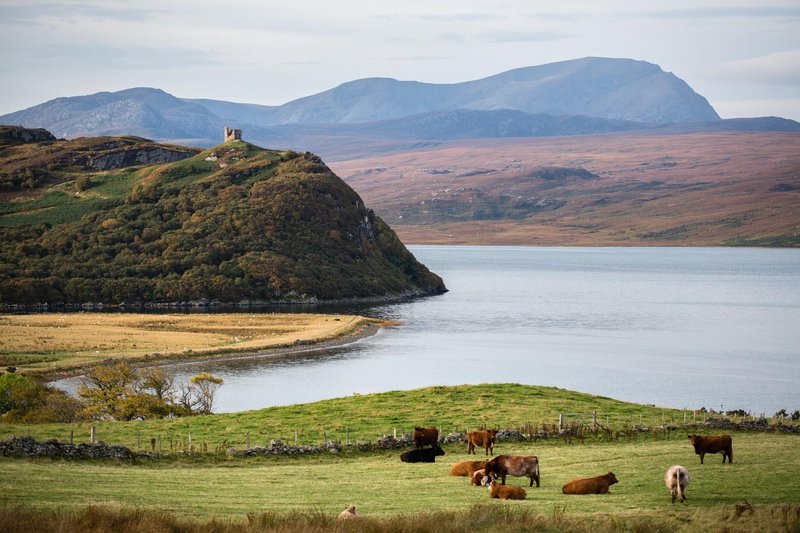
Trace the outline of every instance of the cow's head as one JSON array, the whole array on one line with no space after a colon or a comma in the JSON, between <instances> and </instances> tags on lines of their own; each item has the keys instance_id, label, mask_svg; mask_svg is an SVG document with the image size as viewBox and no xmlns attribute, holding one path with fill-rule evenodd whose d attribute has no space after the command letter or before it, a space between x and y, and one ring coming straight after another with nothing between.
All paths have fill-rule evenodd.
<instances>
[{"instance_id":1,"label":"cow's head","mask_svg":"<svg viewBox=\"0 0 800 533\"><path fill-rule=\"evenodd\" d=\"M609 480L609 485L614 485L612 484L618 483L618 481L613 472L609 471L607 475L607 476Z\"/></svg>"},{"instance_id":2,"label":"cow's head","mask_svg":"<svg viewBox=\"0 0 800 533\"><path fill-rule=\"evenodd\" d=\"M496 435L499 431L498 429L490 429L488 430L487 431L488 437L493 440L495 440L494 439Z\"/></svg>"},{"instance_id":3,"label":"cow's head","mask_svg":"<svg viewBox=\"0 0 800 533\"><path fill-rule=\"evenodd\" d=\"M696 446L696 444L698 440L698 435L694 434L689 434L691 435L687 435L688 439L693 446Z\"/></svg>"},{"instance_id":4,"label":"cow's head","mask_svg":"<svg viewBox=\"0 0 800 533\"><path fill-rule=\"evenodd\" d=\"M432 448L434 451L434 455L437 456L444 456L445 454L444 450L437 444L434 444Z\"/></svg>"}]
</instances>

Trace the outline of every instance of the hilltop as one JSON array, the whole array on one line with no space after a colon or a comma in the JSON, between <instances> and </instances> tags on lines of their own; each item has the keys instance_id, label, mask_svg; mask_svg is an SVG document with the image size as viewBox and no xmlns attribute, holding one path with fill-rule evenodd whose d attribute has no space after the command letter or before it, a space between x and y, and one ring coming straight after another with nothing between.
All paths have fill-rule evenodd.
<instances>
[{"instance_id":1,"label":"hilltop","mask_svg":"<svg viewBox=\"0 0 800 533\"><path fill-rule=\"evenodd\" d=\"M239 302L308 302L436 294L446 291L441 279L415 260L391 229L365 205L358 195L313 154L268 150L238 140L206 150L160 145L135 136L21 143L0 149L2 195L0 255L0 304L157 304L200 301Z\"/></svg>"},{"instance_id":2,"label":"hilltop","mask_svg":"<svg viewBox=\"0 0 800 533\"><path fill-rule=\"evenodd\" d=\"M447 84L427 83L386 78L368 78L349 81L331 89L275 106L238 103L204 98L183 99L156 88L141 87L74 97L60 97L23 110L0 116L0 123L20 124L30 128L45 128L60 137L115 135L135 135L166 142L208 147L216 144L218 133L224 125L245 129L250 140L259 145L298 150L312 150L327 161L345 160L374 154L401 151L454 139L580 135L624 131L657 130L672 133L692 131L800 131L800 123L775 117L722 120L706 99L675 75L650 62L627 59L588 57L515 69L481 79Z\"/></svg>"}]
</instances>

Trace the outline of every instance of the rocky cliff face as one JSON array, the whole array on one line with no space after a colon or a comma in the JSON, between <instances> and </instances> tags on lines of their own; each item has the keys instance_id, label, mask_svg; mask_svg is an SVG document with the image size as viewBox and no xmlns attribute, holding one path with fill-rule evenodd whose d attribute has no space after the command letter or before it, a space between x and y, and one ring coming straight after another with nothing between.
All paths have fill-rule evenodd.
<instances>
[{"instance_id":1,"label":"rocky cliff face","mask_svg":"<svg viewBox=\"0 0 800 533\"><path fill-rule=\"evenodd\" d=\"M0 126L0 147L19 144L34 143L57 140L50 132L43 128L39 128L33 129L20 126Z\"/></svg>"}]
</instances>

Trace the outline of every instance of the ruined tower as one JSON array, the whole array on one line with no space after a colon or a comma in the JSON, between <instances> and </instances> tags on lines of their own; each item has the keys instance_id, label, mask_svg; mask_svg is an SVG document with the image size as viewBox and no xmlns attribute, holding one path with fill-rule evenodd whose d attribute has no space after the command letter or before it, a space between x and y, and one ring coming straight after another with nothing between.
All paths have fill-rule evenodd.
<instances>
[{"instance_id":1,"label":"ruined tower","mask_svg":"<svg viewBox=\"0 0 800 533\"><path fill-rule=\"evenodd\" d=\"M242 131L239 129L228 128L227 125L224 129L224 142L226 143L230 141L237 140L241 140L242 136Z\"/></svg>"}]
</instances>

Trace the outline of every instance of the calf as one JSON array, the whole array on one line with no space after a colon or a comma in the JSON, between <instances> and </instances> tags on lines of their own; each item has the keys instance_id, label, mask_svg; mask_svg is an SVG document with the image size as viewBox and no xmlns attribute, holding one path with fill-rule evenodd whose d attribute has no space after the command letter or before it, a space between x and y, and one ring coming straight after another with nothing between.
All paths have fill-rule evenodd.
<instances>
[{"instance_id":1,"label":"calf","mask_svg":"<svg viewBox=\"0 0 800 533\"><path fill-rule=\"evenodd\" d=\"M428 428L416 427L413 434L413 440L417 448L421 448L427 445L433 445L438 443L439 430L435 427Z\"/></svg>"},{"instance_id":2,"label":"calf","mask_svg":"<svg viewBox=\"0 0 800 533\"><path fill-rule=\"evenodd\" d=\"M493 480L497 478L493 475L486 475L485 469L481 469L474 472L472 476L471 483L474 486L486 486Z\"/></svg>"},{"instance_id":3,"label":"calf","mask_svg":"<svg viewBox=\"0 0 800 533\"><path fill-rule=\"evenodd\" d=\"M672 498L672 503L674 504L677 496L680 496L681 502L685 502L685 490L689 483L690 479L688 471L685 467L678 465L673 465L665 473L664 480L667 487L671 492Z\"/></svg>"},{"instance_id":4,"label":"calf","mask_svg":"<svg viewBox=\"0 0 800 533\"><path fill-rule=\"evenodd\" d=\"M687 436L693 446L696 454L700 455L702 465L704 461L704 455L707 453L722 453L723 457L723 465L727 456L729 463L732 463L732 439L730 435L719 435L701 436L693 434Z\"/></svg>"},{"instance_id":5,"label":"calf","mask_svg":"<svg viewBox=\"0 0 800 533\"><path fill-rule=\"evenodd\" d=\"M495 435L500 431L496 429L489 430L475 430L467 433L468 447L468 454L473 454L476 446L485 448L487 457L491 452L493 455L493 448L495 440Z\"/></svg>"},{"instance_id":6,"label":"calf","mask_svg":"<svg viewBox=\"0 0 800 533\"><path fill-rule=\"evenodd\" d=\"M608 474L589 478L578 478L570 481L562 487L563 494L605 494L609 493L609 488L611 484L619 483L613 472L609 471Z\"/></svg>"},{"instance_id":7,"label":"calf","mask_svg":"<svg viewBox=\"0 0 800 533\"><path fill-rule=\"evenodd\" d=\"M489 484L490 498L499 499L505 499L524 500L526 497L526 492L522 487L509 485L509 486L499 484L493 479Z\"/></svg>"},{"instance_id":8,"label":"calf","mask_svg":"<svg viewBox=\"0 0 800 533\"><path fill-rule=\"evenodd\" d=\"M457 463L453 465L450 471L450 476L462 476L471 477L476 470L483 469L485 465L486 461L463 461Z\"/></svg>"},{"instance_id":9,"label":"calf","mask_svg":"<svg viewBox=\"0 0 800 533\"><path fill-rule=\"evenodd\" d=\"M526 476L530 478L530 487L535 481L538 488L540 485L540 476L538 458L535 456L520 456L500 455L486 462L485 471L487 475L493 475L501 480L502 484L505 485L506 475L517 476Z\"/></svg>"},{"instance_id":10,"label":"calf","mask_svg":"<svg viewBox=\"0 0 800 533\"><path fill-rule=\"evenodd\" d=\"M338 517L339 520L343 520L355 518L357 517L356 507L353 505L348 505L346 509L339 514Z\"/></svg>"},{"instance_id":11,"label":"calf","mask_svg":"<svg viewBox=\"0 0 800 533\"><path fill-rule=\"evenodd\" d=\"M402 462L414 463L418 463L422 462L431 463L435 462L435 456L444 456L445 454L444 450L437 444L430 448L414 449L405 452L401 454L400 458Z\"/></svg>"}]
</instances>

